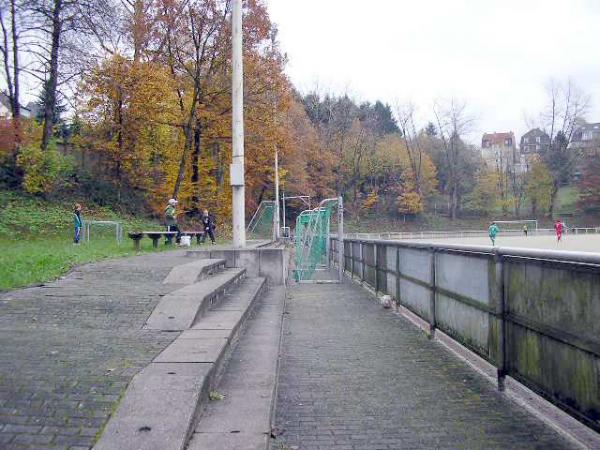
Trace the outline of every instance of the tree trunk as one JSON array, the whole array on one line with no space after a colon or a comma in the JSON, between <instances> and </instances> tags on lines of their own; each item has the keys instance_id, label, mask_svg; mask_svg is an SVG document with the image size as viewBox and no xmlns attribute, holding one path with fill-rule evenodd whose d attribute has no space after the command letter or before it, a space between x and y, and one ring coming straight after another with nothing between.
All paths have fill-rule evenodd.
<instances>
[{"instance_id":1,"label":"tree trunk","mask_svg":"<svg viewBox=\"0 0 600 450\"><path fill-rule=\"evenodd\" d=\"M54 122L54 112L56 104L56 94L58 82L58 62L60 42L62 27L62 22L60 17L63 6L63 0L54 0L54 8L52 12L52 39L50 59L50 64L49 77L47 82L44 103L44 110L43 131L41 147L43 151L47 150L49 142L52 136Z\"/></svg>"},{"instance_id":2,"label":"tree trunk","mask_svg":"<svg viewBox=\"0 0 600 450\"><path fill-rule=\"evenodd\" d=\"M192 146L193 136L192 128L191 124L192 123L191 119L184 127L185 143L180 162L179 170L178 174L174 188L172 198L177 199L184 179L185 174L185 170L189 152Z\"/></svg>"},{"instance_id":3,"label":"tree trunk","mask_svg":"<svg viewBox=\"0 0 600 450\"><path fill-rule=\"evenodd\" d=\"M191 180L192 188L192 211L196 212L200 212L200 188L199 181L200 183L199 167L201 155L201 138L202 128L201 120L197 118L195 128L193 142L194 148L191 156L192 166Z\"/></svg>"},{"instance_id":4,"label":"tree trunk","mask_svg":"<svg viewBox=\"0 0 600 450\"><path fill-rule=\"evenodd\" d=\"M559 187L558 183L555 179L553 186L551 194L550 207L548 212L550 217L553 217L554 213L555 203L556 200Z\"/></svg>"}]
</instances>

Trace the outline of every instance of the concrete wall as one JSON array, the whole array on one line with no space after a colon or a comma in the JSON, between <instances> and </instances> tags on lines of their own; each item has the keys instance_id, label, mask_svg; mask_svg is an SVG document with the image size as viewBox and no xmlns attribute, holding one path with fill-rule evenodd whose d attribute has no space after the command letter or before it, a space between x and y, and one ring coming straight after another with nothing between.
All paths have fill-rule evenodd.
<instances>
[{"instance_id":1,"label":"concrete wall","mask_svg":"<svg viewBox=\"0 0 600 450\"><path fill-rule=\"evenodd\" d=\"M245 268L249 277L265 277L270 285L286 285L287 275L288 252L286 252L284 248L256 248L252 249L198 250L191 250L187 252L187 256L198 258L226 259L226 267L236 267Z\"/></svg>"},{"instance_id":2,"label":"concrete wall","mask_svg":"<svg viewBox=\"0 0 600 450\"><path fill-rule=\"evenodd\" d=\"M499 368L499 376L510 375L555 403L595 429L600 431L600 256L573 252L559 252L519 249L491 249L487 247L421 244L395 241L347 239L344 243L345 269L350 276L357 278L378 292L389 294L399 303L408 308L430 323L432 330L440 329Z\"/></svg>"}]
</instances>

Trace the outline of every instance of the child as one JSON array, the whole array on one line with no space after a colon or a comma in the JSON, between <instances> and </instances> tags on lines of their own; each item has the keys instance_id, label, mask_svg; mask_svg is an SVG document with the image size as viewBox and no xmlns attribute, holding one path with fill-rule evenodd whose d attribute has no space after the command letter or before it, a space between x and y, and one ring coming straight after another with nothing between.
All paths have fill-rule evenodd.
<instances>
[{"instance_id":1,"label":"child","mask_svg":"<svg viewBox=\"0 0 600 450\"><path fill-rule=\"evenodd\" d=\"M81 212L82 208L78 202L74 207L73 217L74 219L74 244L79 246L80 240L80 235L83 223L81 216Z\"/></svg>"},{"instance_id":2,"label":"child","mask_svg":"<svg viewBox=\"0 0 600 450\"><path fill-rule=\"evenodd\" d=\"M497 235L499 231L499 229L495 222L492 222L488 229L488 233L490 238L492 242L492 246L495 246L495 240Z\"/></svg>"},{"instance_id":3,"label":"child","mask_svg":"<svg viewBox=\"0 0 600 450\"><path fill-rule=\"evenodd\" d=\"M207 234L211 239L212 244L215 244L214 230L215 228L214 218L209 214L208 210L205 209L201 218L201 221L204 232L201 239L202 245L205 241Z\"/></svg>"}]
</instances>

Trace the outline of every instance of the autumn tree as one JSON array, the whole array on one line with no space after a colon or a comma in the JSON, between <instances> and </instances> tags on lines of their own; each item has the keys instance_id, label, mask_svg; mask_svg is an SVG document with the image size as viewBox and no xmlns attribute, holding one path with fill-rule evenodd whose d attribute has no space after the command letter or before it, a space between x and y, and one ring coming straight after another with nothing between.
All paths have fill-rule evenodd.
<instances>
[{"instance_id":1,"label":"autumn tree","mask_svg":"<svg viewBox=\"0 0 600 450\"><path fill-rule=\"evenodd\" d=\"M537 217L538 212L546 213L551 212L552 198L554 186L554 180L552 175L540 157L534 157L531 162L530 169L527 174L525 182L525 193L531 204L533 217Z\"/></svg>"}]
</instances>

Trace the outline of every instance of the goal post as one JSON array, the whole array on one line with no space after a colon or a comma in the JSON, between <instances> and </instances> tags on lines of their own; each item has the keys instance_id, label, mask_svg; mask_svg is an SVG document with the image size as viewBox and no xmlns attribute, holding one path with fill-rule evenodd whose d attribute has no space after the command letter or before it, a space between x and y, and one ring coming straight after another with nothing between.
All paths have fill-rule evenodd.
<instances>
[{"instance_id":1,"label":"goal post","mask_svg":"<svg viewBox=\"0 0 600 450\"><path fill-rule=\"evenodd\" d=\"M523 220L495 220L494 222L497 224L501 231L523 231L524 227L527 226L528 231L537 232L538 228L538 221L535 219L525 219Z\"/></svg>"}]
</instances>

